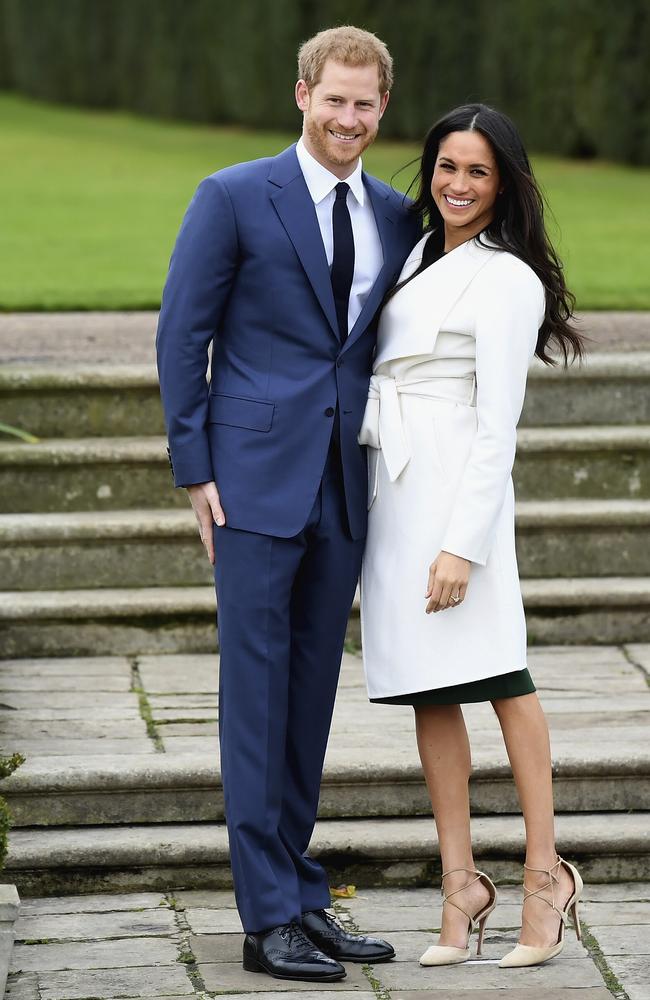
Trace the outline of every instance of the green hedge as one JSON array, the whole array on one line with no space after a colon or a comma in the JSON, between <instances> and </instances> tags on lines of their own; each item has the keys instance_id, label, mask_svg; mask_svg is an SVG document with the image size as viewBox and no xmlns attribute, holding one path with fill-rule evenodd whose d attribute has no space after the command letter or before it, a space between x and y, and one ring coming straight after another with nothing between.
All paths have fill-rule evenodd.
<instances>
[{"instance_id":1,"label":"green hedge","mask_svg":"<svg viewBox=\"0 0 650 1000\"><path fill-rule=\"evenodd\" d=\"M102 107L120 107L163 117L242 124L260 128L295 129L298 120L293 98L296 50L299 42L324 26L351 21L374 31L388 42L396 62L396 85L382 131L384 136L419 139L439 113L473 98L491 102L514 115L532 149L576 156L601 156L632 163L650 163L650 5L644 0L496 0L491 4L474 0L407 0L399 6L394 0L238 0L94 0L0 0L0 84L39 98Z\"/></svg>"}]
</instances>

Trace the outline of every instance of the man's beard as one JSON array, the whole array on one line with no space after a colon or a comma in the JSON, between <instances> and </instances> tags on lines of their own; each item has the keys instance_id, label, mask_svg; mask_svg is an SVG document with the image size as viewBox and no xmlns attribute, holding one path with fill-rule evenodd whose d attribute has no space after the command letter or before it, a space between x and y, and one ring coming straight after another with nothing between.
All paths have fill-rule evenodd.
<instances>
[{"instance_id":1,"label":"man's beard","mask_svg":"<svg viewBox=\"0 0 650 1000\"><path fill-rule=\"evenodd\" d=\"M329 126L325 127L321 126L305 114L305 130L313 148L326 159L340 166L348 164L355 160L372 144L377 134L377 128L373 133L366 131L351 146L350 151L346 153L345 148L336 144L336 140L329 135Z\"/></svg>"}]
</instances>

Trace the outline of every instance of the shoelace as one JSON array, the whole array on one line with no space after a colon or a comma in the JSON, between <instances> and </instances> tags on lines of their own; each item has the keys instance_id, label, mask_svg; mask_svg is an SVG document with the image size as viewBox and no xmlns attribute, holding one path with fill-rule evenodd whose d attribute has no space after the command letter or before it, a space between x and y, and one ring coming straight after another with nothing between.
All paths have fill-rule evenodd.
<instances>
[{"instance_id":1,"label":"shoelace","mask_svg":"<svg viewBox=\"0 0 650 1000\"><path fill-rule=\"evenodd\" d=\"M338 935L345 934L349 937L360 937L360 935L351 932L344 926L340 924L336 917L324 909L313 911L313 912L322 918L325 922L329 931L333 934Z\"/></svg>"},{"instance_id":2,"label":"shoelace","mask_svg":"<svg viewBox=\"0 0 650 1000\"><path fill-rule=\"evenodd\" d=\"M297 944L305 949L314 950L315 947L313 943L306 935L300 925L294 922L278 928L278 933L290 948Z\"/></svg>"}]
</instances>

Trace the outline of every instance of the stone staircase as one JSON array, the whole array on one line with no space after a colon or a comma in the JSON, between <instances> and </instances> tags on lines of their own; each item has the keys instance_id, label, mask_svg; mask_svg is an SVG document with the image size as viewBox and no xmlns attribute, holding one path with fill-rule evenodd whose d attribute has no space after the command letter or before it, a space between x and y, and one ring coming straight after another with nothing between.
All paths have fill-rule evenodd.
<instances>
[{"instance_id":1,"label":"stone staircase","mask_svg":"<svg viewBox=\"0 0 650 1000\"><path fill-rule=\"evenodd\" d=\"M23 752L28 761L0 786L15 817L6 869L1 877L17 884L22 895L137 889L166 890L173 886L227 888L230 884L217 739L218 658L213 653L3 660L0 673L1 747ZM560 850L579 863L585 877L594 882L647 880L650 873L650 753L647 748L649 644L623 647L533 647L529 661L551 726ZM435 832L415 748L411 709L368 704L359 654L345 653L312 850L325 861L334 884L384 885L428 884L440 877ZM502 881L518 881L523 847L523 827L498 726L489 704L465 707L472 739L474 771L470 788L476 861Z\"/></svg>"},{"instance_id":2,"label":"stone staircase","mask_svg":"<svg viewBox=\"0 0 650 1000\"><path fill-rule=\"evenodd\" d=\"M184 490L172 489L154 368L142 363L118 366L104 361L93 365L13 363L0 370L0 421L22 427L41 438L35 445L0 437L0 714L0 749L23 750L29 761L0 787L16 818L6 876L25 893L229 884L216 739L215 603L211 575ZM551 723L556 753L558 828L563 849L582 862L592 880L649 879L650 758L646 750L650 615L650 351L593 354L585 368L554 372L536 365L531 372L516 467L518 551L535 674ZM366 705L358 655L346 656L314 847L341 880L393 885L427 881L436 876L435 839L412 741L411 712ZM518 879L523 834L507 766L488 705L469 710L478 732L472 789L477 855L500 879ZM358 608L350 618L351 651L358 640Z\"/></svg>"},{"instance_id":3,"label":"stone staircase","mask_svg":"<svg viewBox=\"0 0 650 1000\"><path fill-rule=\"evenodd\" d=\"M13 365L0 371L0 412L3 421L27 429L41 439L33 445L4 438L0 443L0 618L5 656L213 650L214 601L210 568L200 546L185 491L173 489L168 468L155 370L150 366ZM650 640L649 526L650 522L650 351L627 354L595 354L584 368L560 372L536 366L532 370L515 471L519 560L531 642L621 642ZM356 617L352 616L350 638L356 638Z\"/></svg>"}]
</instances>

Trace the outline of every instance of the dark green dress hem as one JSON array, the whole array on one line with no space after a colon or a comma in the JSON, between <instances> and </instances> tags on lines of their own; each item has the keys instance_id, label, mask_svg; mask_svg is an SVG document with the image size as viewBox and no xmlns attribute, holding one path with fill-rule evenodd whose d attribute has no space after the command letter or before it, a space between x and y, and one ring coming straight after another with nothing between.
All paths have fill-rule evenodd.
<instances>
[{"instance_id":1,"label":"dark green dress hem","mask_svg":"<svg viewBox=\"0 0 650 1000\"><path fill-rule=\"evenodd\" d=\"M371 703L382 704L409 705L416 707L431 705L443 705L464 704L489 701L534 693L536 689L528 669L513 671L505 674L456 685L384 698L370 698Z\"/></svg>"}]
</instances>

